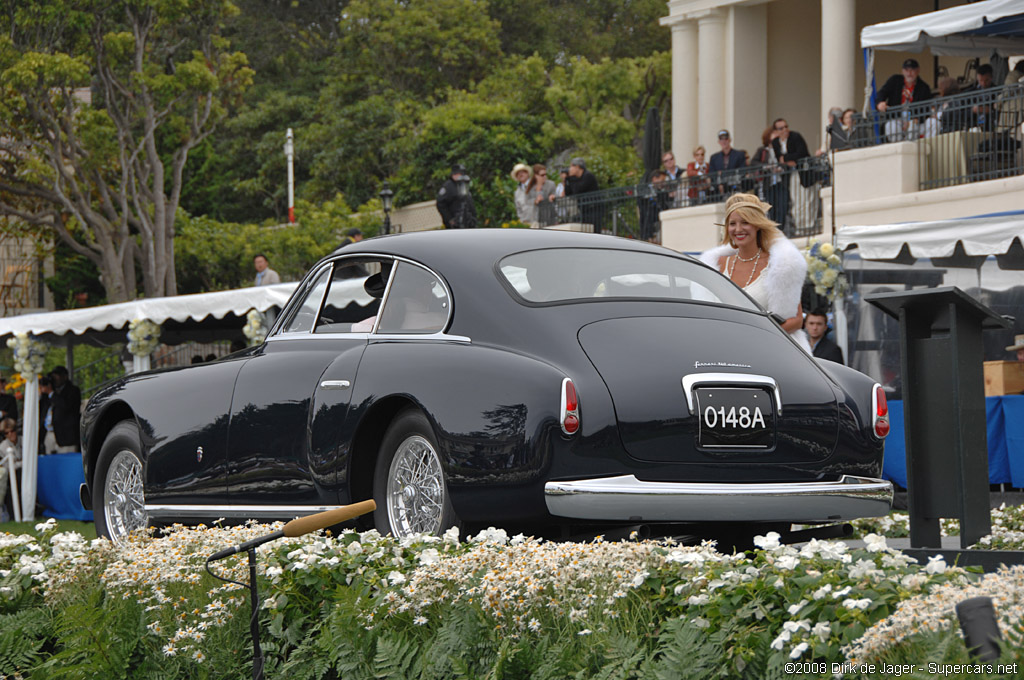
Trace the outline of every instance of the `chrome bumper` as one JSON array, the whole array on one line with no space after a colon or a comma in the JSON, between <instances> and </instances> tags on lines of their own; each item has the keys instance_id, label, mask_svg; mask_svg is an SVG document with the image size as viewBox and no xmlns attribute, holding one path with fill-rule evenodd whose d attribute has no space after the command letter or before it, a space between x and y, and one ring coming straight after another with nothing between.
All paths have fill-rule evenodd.
<instances>
[{"instance_id":1,"label":"chrome bumper","mask_svg":"<svg viewBox=\"0 0 1024 680\"><path fill-rule=\"evenodd\" d=\"M636 522L777 521L784 522L833 521L885 515L891 510L893 487L889 481L855 476L845 476L833 482L735 483L646 482L629 475L605 478L548 482L545 486L545 500L549 512L556 516L592 520L618 520Z\"/></svg>"}]
</instances>

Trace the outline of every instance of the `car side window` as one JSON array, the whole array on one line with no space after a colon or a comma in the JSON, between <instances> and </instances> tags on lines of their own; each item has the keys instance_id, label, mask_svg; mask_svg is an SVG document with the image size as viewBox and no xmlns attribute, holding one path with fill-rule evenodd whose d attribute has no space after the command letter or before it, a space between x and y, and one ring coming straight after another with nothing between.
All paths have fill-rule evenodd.
<instances>
[{"instance_id":1,"label":"car side window","mask_svg":"<svg viewBox=\"0 0 1024 680\"><path fill-rule=\"evenodd\" d=\"M381 314L377 332L393 334L425 334L441 332L447 323L450 309L450 302L446 288L435 275L423 268L406 262L400 262L397 266L390 289Z\"/></svg>"},{"instance_id":2,"label":"car side window","mask_svg":"<svg viewBox=\"0 0 1024 680\"><path fill-rule=\"evenodd\" d=\"M330 284L314 333L366 333L371 332L377 317L392 261L371 258L344 259L335 263Z\"/></svg>"},{"instance_id":3,"label":"car side window","mask_svg":"<svg viewBox=\"0 0 1024 680\"><path fill-rule=\"evenodd\" d=\"M331 267L326 267L317 277L313 284L308 288L305 296L300 305L296 306L294 313L280 332L287 334L296 333L309 333L313 327L316 319L330 279Z\"/></svg>"}]
</instances>

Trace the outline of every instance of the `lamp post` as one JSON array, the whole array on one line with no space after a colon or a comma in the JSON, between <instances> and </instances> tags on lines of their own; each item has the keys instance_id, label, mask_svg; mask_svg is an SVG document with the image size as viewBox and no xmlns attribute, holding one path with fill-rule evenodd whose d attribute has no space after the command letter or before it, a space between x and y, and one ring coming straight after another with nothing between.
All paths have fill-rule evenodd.
<instances>
[{"instance_id":1,"label":"lamp post","mask_svg":"<svg viewBox=\"0 0 1024 680\"><path fill-rule=\"evenodd\" d=\"M386 235L390 233L391 227L390 216L389 214L392 209L393 191L389 188L389 183L385 181L379 195L380 196L385 217L384 216L383 233Z\"/></svg>"},{"instance_id":2,"label":"lamp post","mask_svg":"<svg viewBox=\"0 0 1024 680\"><path fill-rule=\"evenodd\" d=\"M295 224L294 205L294 183L293 160L294 155L293 134L292 129L288 127L284 149L287 161L287 178L288 184L287 188L288 198L288 213L289 223Z\"/></svg>"}]
</instances>

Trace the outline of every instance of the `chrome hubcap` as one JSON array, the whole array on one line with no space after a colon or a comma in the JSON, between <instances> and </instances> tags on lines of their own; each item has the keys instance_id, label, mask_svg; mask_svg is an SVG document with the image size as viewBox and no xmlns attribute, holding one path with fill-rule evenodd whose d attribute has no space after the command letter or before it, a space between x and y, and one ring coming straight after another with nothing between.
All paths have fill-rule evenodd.
<instances>
[{"instance_id":1,"label":"chrome hubcap","mask_svg":"<svg viewBox=\"0 0 1024 680\"><path fill-rule=\"evenodd\" d=\"M434 449L426 439L418 435L412 435L401 443L390 466L387 488L387 508L389 523L395 536L400 538L419 533L438 534L440 531L446 491L440 461Z\"/></svg>"},{"instance_id":2,"label":"chrome hubcap","mask_svg":"<svg viewBox=\"0 0 1024 680\"><path fill-rule=\"evenodd\" d=\"M103 510L106 524L111 540L118 544L124 543L131 532L148 526L148 514L146 513L141 463L131 451L123 450L115 455L108 470L105 482Z\"/></svg>"}]
</instances>

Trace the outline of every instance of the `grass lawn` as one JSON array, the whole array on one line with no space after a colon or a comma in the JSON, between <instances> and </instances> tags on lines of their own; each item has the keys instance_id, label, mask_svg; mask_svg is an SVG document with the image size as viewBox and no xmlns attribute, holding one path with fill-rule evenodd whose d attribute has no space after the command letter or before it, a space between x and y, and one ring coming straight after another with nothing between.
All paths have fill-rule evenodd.
<instances>
[{"instance_id":1,"label":"grass lawn","mask_svg":"<svg viewBox=\"0 0 1024 680\"><path fill-rule=\"evenodd\" d=\"M59 528L60 532L77 532L83 536L86 540L91 540L97 538L95 526L94 522L88 522L65 520L58 520ZM45 521L49 518L42 517L30 522L10 522L0 523L0 535L4 532L17 535L22 534L30 534L37 535L40 533L35 530L35 525Z\"/></svg>"}]
</instances>

